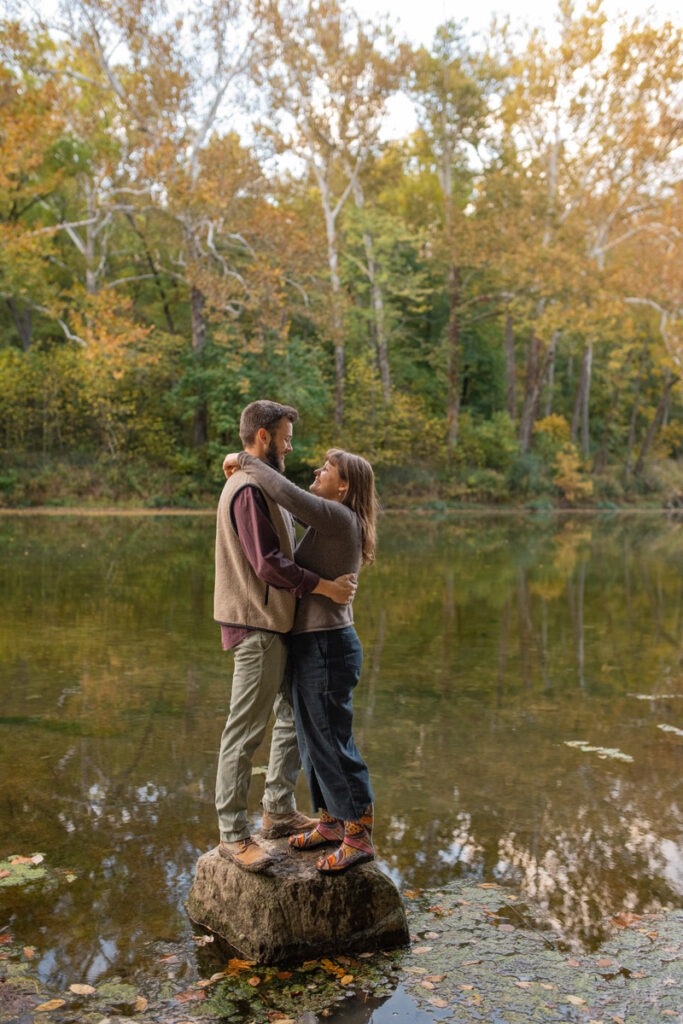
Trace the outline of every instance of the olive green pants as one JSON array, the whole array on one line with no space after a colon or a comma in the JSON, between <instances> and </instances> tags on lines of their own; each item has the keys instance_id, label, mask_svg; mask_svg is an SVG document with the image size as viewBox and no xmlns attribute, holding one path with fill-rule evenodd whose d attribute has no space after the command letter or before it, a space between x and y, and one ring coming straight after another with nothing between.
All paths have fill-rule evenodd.
<instances>
[{"instance_id":1,"label":"olive green pants","mask_svg":"<svg viewBox=\"0 0 683 1024\"><path fill-rule=\"evenodd\" d=\"M301 765L296 734L289 682L286 678L287 647L279 634L255 631L246 636L234 649L234 667L229 715L221 737L216 784L216 805L221 840L233 842L247 837L250 832L247 813L247 800L252 771L253 754L264 739L271 712L275 711L275 716L263 802L264 809L270 813L286 813L295 809L294 791Z\"/></svg>"}]
</instances>

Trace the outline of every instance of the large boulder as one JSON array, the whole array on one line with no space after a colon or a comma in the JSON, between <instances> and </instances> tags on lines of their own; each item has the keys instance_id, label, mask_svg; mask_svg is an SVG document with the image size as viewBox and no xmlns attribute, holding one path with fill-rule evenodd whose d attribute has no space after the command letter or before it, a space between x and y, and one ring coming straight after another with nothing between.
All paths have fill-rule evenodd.
<instances>
[{"instance_id":1,"label":"large boulder","mask_svg":"<svg viewBox=\"0 0 683 1024\"><path fill-rule=\"evenodd\" d=\"M217 848L199 857L187 907L191 919L219 936L245 958L261 963L292 962L345 952L361 952L392 948L409 943L407 920L398 891L392 881L373 863L360 864L334 876L321 874L314 866L322 851L293 851L285 840L266 840L259 838L259 842L277 859L264 873L248 873L220 856Z\"/></svg>"}]
</instances>

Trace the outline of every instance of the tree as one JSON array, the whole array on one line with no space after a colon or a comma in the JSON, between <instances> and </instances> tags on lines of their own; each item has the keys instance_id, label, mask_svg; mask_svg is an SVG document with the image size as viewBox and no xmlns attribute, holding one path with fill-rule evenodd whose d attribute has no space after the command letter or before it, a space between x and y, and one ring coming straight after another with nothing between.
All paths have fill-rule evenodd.
<instances>
[{"instance_id":1,"label":"tree","mask_svg":"<svg viewBox=\"0 0 683 1024\"><path fill-rule=\"evenodd\" d=\"M440 243L445 259L446 288L449 304L446 352L447 400L447 442L452 447L457 443L462 383L461 379L462 333L469 306L478 304L481 296L466 295L470 269L483 262L477 253L467 209L472 195L473 175L472 161L485 137L494 87L500 82L500 69L487 53L475 53L459 25L449 20L437 30L431 52L423 48L416 53L412 86L423 140L431 156L441 191Z\"/></svg>"},{"instance_id":2,"label":"tree","mask_svg":"<svg viewBox=\"0 0 683 1024\"><path fill-rule=\"evenodd\" d=\"M338 430L343 424L345 373L344 305L339 265L339 215L354 190L359 202L359 174L378 138L386 102L398 84L400 71L391 35L384 27L371 25L337 0L309 0L304 7L271 5L268 14L274 45L274 57L267 78L271 137L280 153L286 152L299 158L318 191L324 220L330 288L329 307L329 335L334 350L335 402L334 422Z\"/></svg>"}]
</instances>

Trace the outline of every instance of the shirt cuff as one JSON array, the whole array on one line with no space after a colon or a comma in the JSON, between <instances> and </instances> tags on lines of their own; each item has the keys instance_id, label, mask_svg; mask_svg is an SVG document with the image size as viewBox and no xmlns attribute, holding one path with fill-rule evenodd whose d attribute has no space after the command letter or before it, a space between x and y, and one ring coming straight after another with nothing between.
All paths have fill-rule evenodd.
<instances>
[{"instance_id":1,"label":"shirt cuff","mask_svg":"<svg viewBox=\"0 0 683 1024\"><path fill-rule=\"evenodd\" d=\"M303 574L301 582L297 588L295 594L296 597L300 598L312 592L318 584L321 577L313 571L300 567Z\"/></svg>"}]
</instances>

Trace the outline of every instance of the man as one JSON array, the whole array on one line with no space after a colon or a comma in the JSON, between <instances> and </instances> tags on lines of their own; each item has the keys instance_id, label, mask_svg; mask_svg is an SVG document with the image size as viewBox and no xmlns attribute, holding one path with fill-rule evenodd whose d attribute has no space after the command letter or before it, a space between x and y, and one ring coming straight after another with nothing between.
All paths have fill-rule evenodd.
<instances>
[{"instance_id":1,"label":"man","mask_svg":"<svg viewBox=\"0 0 683 1024\"><path fill-rule=\"evenodd\" d=\"M273 859L249 834L247 800L254 752L263 739L272 709L276 712L263 800L263 835L270 839L315 827L316 822L295 810L294 789L301 766L291 701L284 688L287 648L285 638L293 623L296 599L310 592L322 594L343 605L352 598L355 584L349 575L328 581L294 563L295 532L291 516L258 488L248 472L240 469L228 479L219 502L217 514L214 617L221 627L223 649L234 651L234 667L229 715L221 738L216 785L216 803L220 835L219 853L246 871L262 871ZM241 412L240 435L244 449L283 473L285 456L291 451L292 429L299 416L293 407L263 400L251 403Z\"/></svg>"}]
</instances>

